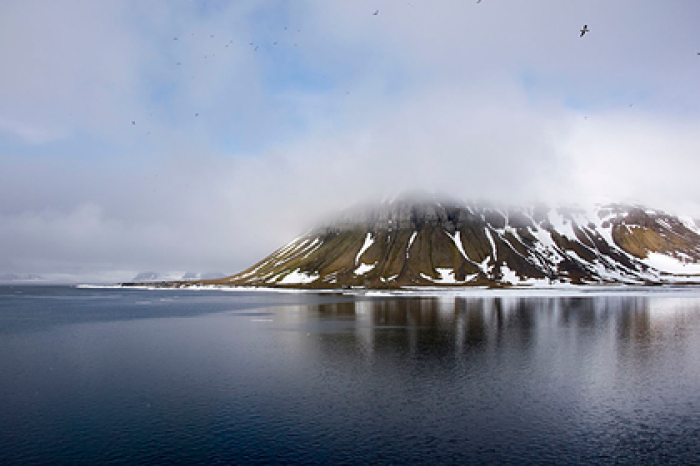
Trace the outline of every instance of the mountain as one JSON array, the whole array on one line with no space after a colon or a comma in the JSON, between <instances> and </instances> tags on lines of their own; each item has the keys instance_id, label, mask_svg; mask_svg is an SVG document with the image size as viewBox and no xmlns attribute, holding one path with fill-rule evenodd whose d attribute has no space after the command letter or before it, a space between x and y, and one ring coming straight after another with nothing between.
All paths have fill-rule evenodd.
<instances>
[{"instance_id":1,"label":"mountain","mask_svg":"<svg viewBox=\"0 0 700 466\"><path fill-rule=\"evenodd\" d=\"M635 284L700 283L700 230L694 220L672 216L663 212L634 205L611 204L588 210L576 208L551 208L544 206L498 208L475 203L445 202L403 199L361 209L348 210L332 222L294 240L243 272L210 283L239 286L326 288L354 287L387 288L426 286L487 286L620 283Z\"/></svg>"}]
</instances>

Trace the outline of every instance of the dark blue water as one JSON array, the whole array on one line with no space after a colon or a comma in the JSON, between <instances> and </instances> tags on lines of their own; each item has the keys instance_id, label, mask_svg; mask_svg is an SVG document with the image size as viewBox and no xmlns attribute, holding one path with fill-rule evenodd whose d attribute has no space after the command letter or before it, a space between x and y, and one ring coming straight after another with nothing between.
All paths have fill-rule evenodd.
<instances>
[{"instance_id":1,"label":"dark blue water","mask_svg":"<svg viewBox=\"0 0 700 466\"><path fill-rule=\"evenodd\" d=\"M359 299L337 295L222 292L75 289L66 287L0 287L0 464L236 464L247 463L436 464L694 464L700 459L700 299L661 293L653 296L430 298Z\"/></svg>"}]
</instances>

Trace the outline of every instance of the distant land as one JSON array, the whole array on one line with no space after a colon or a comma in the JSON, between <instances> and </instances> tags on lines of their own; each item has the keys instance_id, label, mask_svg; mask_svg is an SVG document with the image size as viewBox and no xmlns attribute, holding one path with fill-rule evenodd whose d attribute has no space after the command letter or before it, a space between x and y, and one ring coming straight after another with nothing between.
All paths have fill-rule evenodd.
<instances>
[{"instance_id":1,"label":"distant land","mask_svg":"<svg viewBox=\"0 0 700 466\"><path fill-rule=\"evenodd\" d=\"M42 275L31 273L4 273L0 275L0 283L7 282L39 282L47 280Z\"/></svg>"},{"instance_id":2,"label":"distant land","mask_svg":"<svg viewBox=\"0 0 700 466\"><path fill-rule=\"evenodd\" d=\"M347 210L334 220L295 239L244 271L225 278L170 282L161 286L217 285L222 286L323 289L346 288L393 289L419 287L485 287L624 284L650 285L669 284L700 284L700 229L696 220L672 215L639 205L609 204L590 209L537 206L500 208L477 203L403 198L393 201Z\"/></svg>"},{"instance_id":3,"label":"distant land","mask_svg":"<svg viewBox=\"0 0 700 466\"><path fill-rule=\"evenodd\" d=\"M139 272L132 280L132 282L154 282L177 281L212 280L225 278L226 274L219 272Z\"/></svg>"}]
</instances>

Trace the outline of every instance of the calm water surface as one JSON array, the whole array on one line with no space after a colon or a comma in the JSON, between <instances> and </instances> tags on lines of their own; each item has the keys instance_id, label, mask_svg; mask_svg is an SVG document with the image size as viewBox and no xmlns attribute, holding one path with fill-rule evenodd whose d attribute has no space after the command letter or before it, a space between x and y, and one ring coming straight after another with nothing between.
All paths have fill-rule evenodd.
<instances>
[{"instance_id":1,"label":"calm water surface","mask_svg":"<svg viewBox=\"0 0 700 466\"><path fill-rule=\"evenodd\" d=\"M375 298L309 294L1 286L0 291L0 464L239 464L243 463L448 464L697 464L700 460L700 297L660 293L647 296Z\"/></svg>"}]
</instances>

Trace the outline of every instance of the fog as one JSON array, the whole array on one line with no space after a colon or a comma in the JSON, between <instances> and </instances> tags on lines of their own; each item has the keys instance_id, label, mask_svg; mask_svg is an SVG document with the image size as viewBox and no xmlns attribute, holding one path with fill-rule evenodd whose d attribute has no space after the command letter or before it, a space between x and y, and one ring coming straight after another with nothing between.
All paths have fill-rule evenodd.
<instances>
[{"instance_id":1,"label":"fog","mask_svg":"<svg viewBox=\"0 0 700 466\"><path fill-rule=\"evenodd\" d=\"M8 1L0 5L0 204L0 272L35 273L63 279L102 281L129 279L137 272L180 270L233 273L242 270L339 209L406 191L438 192L462 199L480 198L511 203L589 204L599 202L636 202L678 214L700 217L700 187L695 179L700 167L700 92L697 83L700 78L700 4L692 1L614 1L563 2L554 0L412 1L104 1ZM579 38L584 23L591 31Z\"/></svg>"}]
</instances>

